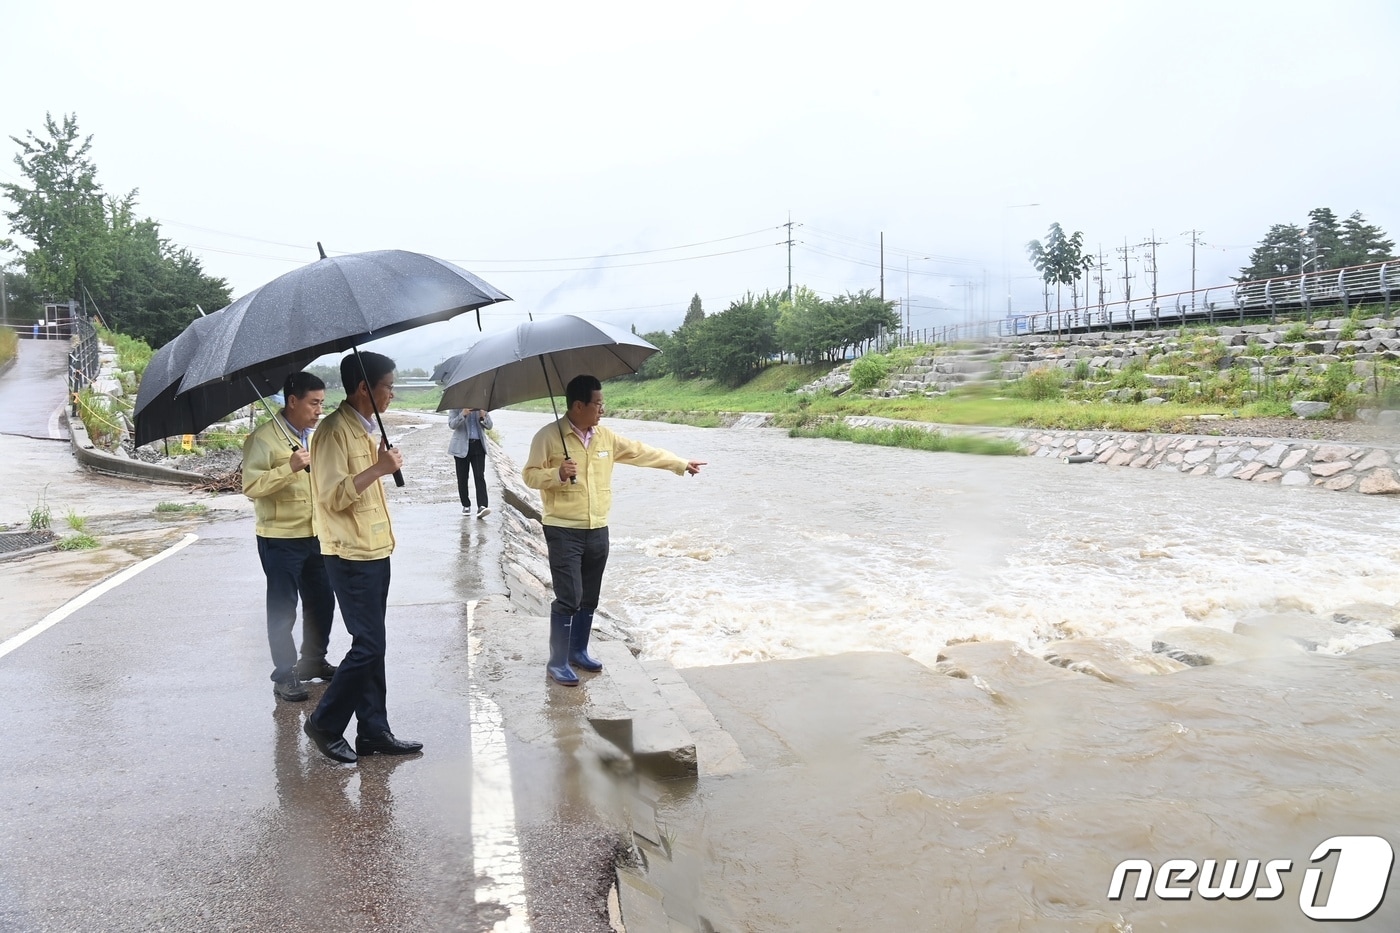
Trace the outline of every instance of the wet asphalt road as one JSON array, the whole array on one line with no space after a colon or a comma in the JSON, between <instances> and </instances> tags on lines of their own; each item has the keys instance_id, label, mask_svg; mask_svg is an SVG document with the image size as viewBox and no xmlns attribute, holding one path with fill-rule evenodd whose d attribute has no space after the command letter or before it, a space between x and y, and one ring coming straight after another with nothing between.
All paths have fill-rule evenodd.
<instances>
[{"instance_id":1,"label":"wet asphalt road","mask_svg":"<svg viewBox=\"0 0 1400 933\"><path fill-rule=\"evenodd\" d=\"M5 705L0 785L6 816L0 827L0 930L492 930L604 930L614 842L584 791L590 772L579 711L552 694L542 678L544 644L540 627L507 611L500 579L500 547L491 520L464 519L454 503L415 502L395 508L396 551L390 597L388 673L390 722L398 735L425 742L425 755L405 759L373 758L345 767L321 757L300 728L323 688L313 683L310 702L293 704L273 698L251 516L241 514L196 526L197 540L90 603L0 659L0 693ZM493 734L513 800L493 811L474 798L473 710L489 709L509 725ZM514 844L529 902L529 927L518 906L502 903L499 871ZM506 845L481 852L481 831L487 823L516 832ZM330 655L337 660L349 643L337 614ZM478 625L476 660L469 656L469 617Z\"/></svg>"},{"instance_id":2,"label":"wet asphalt road","mask_svg":"<svg viewBox=\"0 0 1400 933\"><path fill-rule=\"evenodd\" d=\"M15 364L0 380L0 434L12 434L40 438L68 438L66 426L60 424L57 415L62 409L66 395L68 341L20 340Z\"/></svg>"}]
</instances>

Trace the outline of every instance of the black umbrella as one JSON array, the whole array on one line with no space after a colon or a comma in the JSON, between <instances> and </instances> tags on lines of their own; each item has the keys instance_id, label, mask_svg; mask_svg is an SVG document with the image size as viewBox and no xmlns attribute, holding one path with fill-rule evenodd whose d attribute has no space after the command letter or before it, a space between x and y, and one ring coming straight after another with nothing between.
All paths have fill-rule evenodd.
<instances>
[{"instance_id":1,"label":"black umbrella","mask_svg":"<svg viewBox=\"0 0 1400 933\"><path fill-rule=\"evenodd\" d=\"M561 392L576 375L589 374L601 380L638 371L647 358L658 352L658 348L636 335L607 323L590 321L574 315L563 315L542 321L521 323L511 330L483 337L469 350L442 363L434 373L444 372L446 385L438 410L481 408L488 410L547 396L554 405L555 391ZM560 424L561 442L567 447Z\"/></svg>"},{"instance_id":2,"label":"black umbrella","mask_svg":"<svg viewBox=\"0 0 1400 933\"><path fill-rule=\"evenodd\" d=\"M232 382L282 366L298 368L316 357L357 347L363 343L438 321L510 298L479 278L449 262L421 254L396 250L377 251L326 258L323 249L321 259L270 281L222 310L223 323L202 341L181 384L181 394L215 383ZM402 486L402 475L395 473L396 482ZM379 428L387 441L381 418Z\"/></svg>"},{"instance_id":3,"label":"black umbrella","mask_svg":"<svg viewBox=\"0 0 1400 933\"><path fill-rule=\"evenodd\" d=\"M223 324L222 311L197 318L177 337L157 350L148 363L142 376L134 409L134 444L138 446L166 437L197 433L242 407L280 391L286 374L296 371L315 357L309 357L292 367L278 367L229 382L212 383L194 391L181 392L181 381L201 344Z\"/></svg>"}]
</instances>

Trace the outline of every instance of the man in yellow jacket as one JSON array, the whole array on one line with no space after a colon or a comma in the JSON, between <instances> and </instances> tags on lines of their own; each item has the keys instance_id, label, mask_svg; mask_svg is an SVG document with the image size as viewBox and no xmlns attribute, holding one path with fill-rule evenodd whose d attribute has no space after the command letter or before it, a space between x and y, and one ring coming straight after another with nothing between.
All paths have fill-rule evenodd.
<instances>
[{"instance_id":1,"label":"man in yellow jacket","mask_svg":"<svg viewBox=\"0 0 1400 933\"><path fill-rule=\"evenodd\" d=\"M696 475L704 464L626 438L599 424L605 405L600 381L590 375L579 375L566 386L567 416L541 429L534 437L522 474L527 485L540 491L544 514L543 521L555 598L551 606L549 676L561 685L574 686L579 682L574 666L590 672L602 671L602 663L586 652L609 552L608 517L611 505L611 476L614 463L666 469L681 475Z\"/></svg>"},{"instance_id":2,"label":"man in yellow jacket","mask_svg":"<svg viewBox=\"0 0 1400 933\"><path fill-rule=\"evenodd\" d=\"M306 700L309 695L301 681L319 678L330 680L336 668L325 660L335 602L316 535L311 499L309 435L320 418L325 394L323 381L309 372L289 374L283 386L284 408L248 436L243 447L242 491L254 502L258 553L266 578L267 634L274 668L271 675L275 696L294 702ZM293 634L299 594L303 618L300 662Z\"/></svg>"},{"instance_id":3,"label":"man in yellow jacket","mask_svg":"<svg viewBox=\"0 0 1400 933\"><path fill-rule=\"evenodd\" d=\"M312 495L326 569L352 643L315 710L306 720L302 729L324 755L339 762L354 762L362 754L407 755L422 750L421 743L397 739L388 726L385 666L387 599L390 581L390 556L396 546L381 479L402 468L402 454L385 443L373 420L375 413L385 411L394 397L395 363L378 353L366 352L344 356L339 367L348 398L325 420L312 439ZM357 721L355 751L351 750L343 735L353 714Z\"/></svg>"}]
</instances>

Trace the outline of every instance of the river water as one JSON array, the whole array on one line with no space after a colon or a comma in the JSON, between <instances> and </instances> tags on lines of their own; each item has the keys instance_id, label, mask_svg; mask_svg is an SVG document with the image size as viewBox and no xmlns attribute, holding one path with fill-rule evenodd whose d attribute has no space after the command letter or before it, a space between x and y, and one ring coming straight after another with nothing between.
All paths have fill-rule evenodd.
<instances>
[{"instance_id":1,"label":"river water","mask_svg":"<svg viewBox=\"0 0 1400 933\"><path fill-rule=\"evenodd\" d=\"M1400 645L1382 627L1343 627L1315 651L1285 647L1267 659L1108 682L1058 671L1049 680L1015 663L984 662L981 675L962 679L929 673L945 645L966 640L1011 642L1035 655L1057 638L1118 639L1149 650L1155 634L1180 625L1225 629L1263 614L1331 616L1350 604L1400 604L1400 500L1042 460L937 454L786 437L786 432L615 422L621 433L709 464L698 478L620 467L615 471L611 557L601 607L634 636L643 653L680 667L750 755L751 771L672 795L660 807L683 871L653 865L651 880L694 906L691 928L775 930L1283 930L1316 928L1302 909L1304 875L1317 844L1335 835L1376 835L1400 843ZM1115 865L1126 859L1292 860L1283 897L1240 897L1106 897ZM543 416L502 411L496 418L505 450L520 463ZM797 660L806 666L766 665L781 692L771 695L732 662ZM1346 863L1351 884L1367 885L1353 851L1324 861L1323 891ZM1360 928L1393 930L1400 921L1400 896L1393 894ZM818 659L863 649L899 653L924 667L886 655Z\"/></svg>"},{"instance_id":2,"label":"river water","mask_svg":"<svg viewBox=\"0 0 1400 933\"><path fill-rule=\"evenodd\" d=\"M1354 602L1400 603L1400 500L1021 458L941 454L789 437L774 429L722 430L643 422L611 422L626 435L709 464L697 478L624 467L615 470L610 560L601 609L618 618L647 654L683 667L824 655L853 650L893 650L930 665L948 641L1007 639L1029 646L1067 637L1116 637L1150 649L1153 634L1178 625L1204 625L1230 630L1237 621L1262 614L1296 611L1324 615ZM496 419L506 451L521 464L540 416L503 412ZM1330 649L1339 653L1389 634L1340 638Z\"/></svg>"}]
</instances>

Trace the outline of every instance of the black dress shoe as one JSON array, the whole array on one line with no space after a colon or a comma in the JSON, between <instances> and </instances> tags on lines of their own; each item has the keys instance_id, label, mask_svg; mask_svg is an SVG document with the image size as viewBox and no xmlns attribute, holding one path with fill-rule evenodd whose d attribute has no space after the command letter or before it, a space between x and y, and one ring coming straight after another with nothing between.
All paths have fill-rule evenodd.
<instances>
[{"instance_id":1,"label":"black dress shoe","mask_svg":"<svg viewBox=\"0 0 1400 933\"><path fill-rule=\"evenodd\" d=\"M313 742L322 754L335 761L345 763L353 763L357 761L357 755L349 746L343 736L330 735L315 727L308 716L303 726L303 731Z\"/></svg>"},{"instance_id":2,"label":"black dress shoe","mask_svg":"<svg viewBox=\"0 0 1400 933\"><path fill-rule=\"evenodd\" d=\"M386 732L378 736L372 737L358 736L355 745L358 754L364 756L377 754L388 755L406 755L420 753L423 747L422 742L399 740L391 733Z\"/></svg>"},{"instance_id":3,"label":"black dress shoe","mask_svg":"<svg viewBox=\"0 0 1400 933\"><path fill-rule=\"evenodd\" d=\"M301 662L297 664L296 672L300 680L304 681L319 679L329 683L336 672L337 667L324 660L317 662Z\"/></svg>"}]
</instances>

